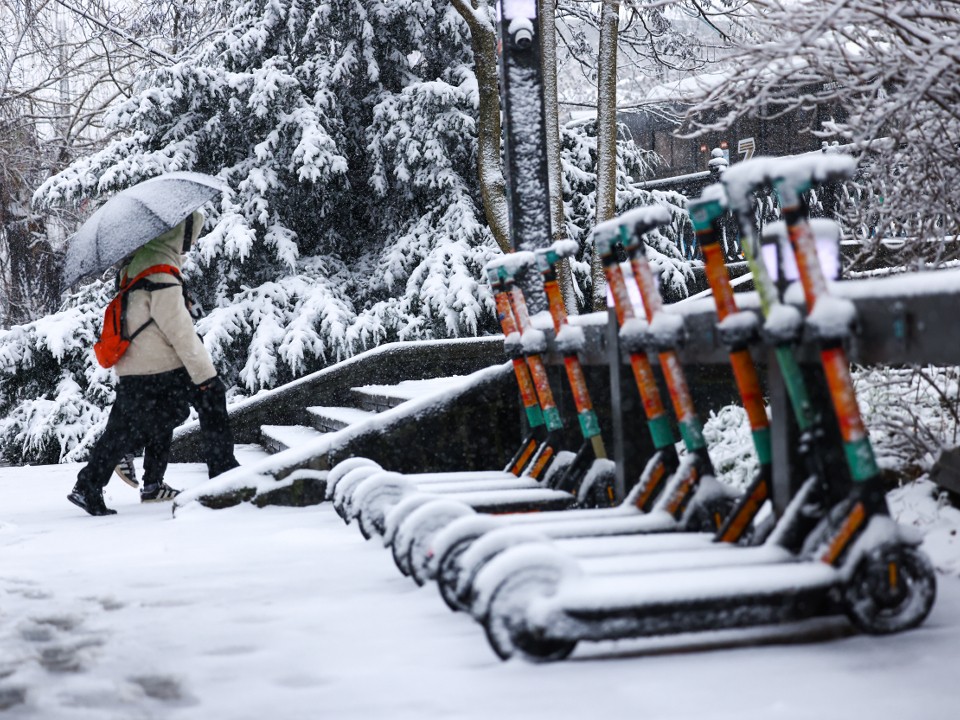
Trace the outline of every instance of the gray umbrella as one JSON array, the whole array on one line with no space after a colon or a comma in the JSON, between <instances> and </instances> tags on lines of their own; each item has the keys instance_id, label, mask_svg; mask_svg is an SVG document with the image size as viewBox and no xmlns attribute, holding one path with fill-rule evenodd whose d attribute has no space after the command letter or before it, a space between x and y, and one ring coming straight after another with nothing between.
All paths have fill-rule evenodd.
<instances>
[{"instance_id":1,"label":"gray umbrella","mask_svg":"<svg viewBox=\"0 0 960 720\"><path fill-rule=\"evenodd\" d=\"M142 182L118 193L97 210L69 240L63 270L63 287L70 287L83 278L103 271L132 253L151 240L183 222L191 213L226 189L224 183L212 176L194 172L172 172Z\"/></svg>"}]
</instances>

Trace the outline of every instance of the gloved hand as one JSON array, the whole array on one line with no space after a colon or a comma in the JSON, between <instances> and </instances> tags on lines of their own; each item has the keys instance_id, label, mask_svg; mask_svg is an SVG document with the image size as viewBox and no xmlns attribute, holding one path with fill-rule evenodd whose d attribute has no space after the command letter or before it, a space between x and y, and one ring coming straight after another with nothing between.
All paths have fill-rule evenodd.
<instances>
[{"instance_id":1,"label":"gloved hand","mask_svg":"<svg viewBox=\"0 0 960 720\"><path fill-rule=\"evenodd\" d=\"M217 376L214 377L201 383L196 385L196 391L198 412L202 409L212 411L221 407L225 407L226 399L226 387L222 380Z\"/></svg>"}]
</instances>

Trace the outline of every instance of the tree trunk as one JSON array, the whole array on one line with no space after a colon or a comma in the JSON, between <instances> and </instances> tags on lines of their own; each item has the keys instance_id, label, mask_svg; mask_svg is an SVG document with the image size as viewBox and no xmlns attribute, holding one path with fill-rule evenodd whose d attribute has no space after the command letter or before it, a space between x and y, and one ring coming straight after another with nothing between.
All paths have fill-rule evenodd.
<instances>
[{"instance_id":1,"label":"tree trunk","mask_svg":"<svg viewBox=\"0 0 960 720\"><path fill-rule=\"evenodd\" d=\"M501 122L497 55L496 46L497 40L494 17L486 0L452 0L454 7L467 23L471 33L471 45L478 88L478 171L483 207L486 219L497 243L503 252L510 252L508 209L501 154Z\"/></svg>"},{"instance_id":2,"label":"tree trunk","mask_svg":"<svg viewBox=\"0 0 960 720\"><path fill-rule=\"evenodd\" d=\"M617 126L616 108L617 104L617 47L619 12L619 0L603 0L601 15L598 68L597 133L597 173L596 222L600 223L612 218L616 212L616 148ZM593 310L603 310L606 305L606 283L599 257L594 254L592 263L593 295Z\"/></svg>"},{"instance_id":3,"label":"tree trunk","mask_svg":"<svg viewBox=\"0 0 960 720\"><path fill-rule=\"evenodd\" d=\"M552 236L554 242L567 239L563 195L557 78L556 0L539 0L538 14L540 19L541 54L543 70L543 80L548 173L549 178ZM558 279L568 313L577 314L577 303L570 263L564 258L558 265Z\"/></svg>"}]
</instances>

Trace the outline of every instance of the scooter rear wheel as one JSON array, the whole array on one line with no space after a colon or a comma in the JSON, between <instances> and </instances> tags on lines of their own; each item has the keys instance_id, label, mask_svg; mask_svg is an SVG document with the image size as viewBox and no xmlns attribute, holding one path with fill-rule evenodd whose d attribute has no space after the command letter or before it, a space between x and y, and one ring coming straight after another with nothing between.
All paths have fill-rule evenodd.
<instances>
[{"instance_id":1,"label":"scooter rear wheel","mask_svg":"<svg viewBox=\"0 0 960 720\"><path fill-rule=\"evenodd\" d=\"M418 585L422 586L433 577L430 570L429 562L433 541L437 533L459 517L475 514L473 509L460 502L439 500L431 505L431 511L429 516L424 516L417 524L408 550L407 565L410 571L410 575Z\"/></svg>"},{"instance_id":2,"label":"scooter rear wheel","mask_svg":"<svg viewBox=\"0 0 960 720\"><path fill-rule=\"evenodd\" d=\"M354 489L362 482L374 474L382 471L379 465L372 464L361 464L342 476L333 493L332 500L333 507L339 516L349 525L351 518L349 510L350 497Z\"/></svg>"},{"instance_id":3,"label":"scooter rear wheel","mask_svg":"<svg viewBox=\"0 0 960 720\"><path fill-rule=\"evenodd\" d=\"M366 520L366 517L361 510L355 513L355 517L357 521L359 530L360 530L361 534L365 540L370 540L373 536L374 532L372 524Z\"/></svg>"},{"instance_id":4,"label":"scooter rear wheel","mask_svg":"<svg viewBox=\"0 0 960 720\"><path fill-rule=\"evenodd\" d=\"M439 561L436 579L440 594L446 605L453 611L462 611L466 608L457 592L459 569L457 565L460 558L476 537L465 537L447 550Z\"/></svg>"},{"instance_id":5,"label":"scooter rear wheel","mask_svg":"<svg viewBox=\"0 0 960 720\"><path fill-rule=\"evenodd\" d=\"M563 660L571 654L577 644L575 640L548 638L528 627L525 618L528 605L534 598L552 596L556 591L560 578L560 568L545 566L532 566L518 571L507 579L494 591L484 623L486 637L497 656L504 660L519 656L531 662L547 662Z\"/></svg>"},{"instance_id":6,"label":"scooter rear wheel","mask_svg":"<svg viewBox=\"0 0 960 720\"><path fill-rule=\"evenodd\" d=\"M852 623L863 632L871 634L889 634L914 628L923 622L931 610L936 594L936 582L935 571L925 554L913 547L893 544L883 546L869 553L860 561L844 591L845 610Z\"/></svg>"}]
</instances>

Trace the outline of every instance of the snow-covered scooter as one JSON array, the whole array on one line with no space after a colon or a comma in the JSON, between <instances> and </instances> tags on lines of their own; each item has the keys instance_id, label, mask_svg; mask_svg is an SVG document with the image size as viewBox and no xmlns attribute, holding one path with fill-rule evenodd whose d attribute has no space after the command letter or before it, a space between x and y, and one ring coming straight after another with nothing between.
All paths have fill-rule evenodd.
<instances>
[{"instance_id":1,"label":"snow-covered scooter","mask_svg":"<svg viewBox=\"0 0 960 720\"><path fill-rule=\"evenodd\" d=\"M461 518L440 532L433 543L430 576L436 577L443 600L454 610L471 607L474 577L498 554L521 543L554 539L563 551L583 559L597 571L630 572L645 553L708 548L712 542L735 544L752 535L752 524L769 496L769 437L766 415L744 331L728 330L735 373L741 398L751 417L760 465L758 476L744 495L734 501L733 492L724 492L712 477L712 466L677 354L681 324L676 316L665 317L649 263L645 257L644 234L671 220L668 211L659 205L630 212L595 228L592 236L605 269L623 339L647 415L648 426L658 451L630 499L612 512L582 518L578 511L562 517L496 518ZM665 413L646 353L649 345L660 357L689 457L679 473L658 477L664 463L659 458L673 438L669 425L662 425ZM651 326L635 317L617 255L618 245L626 248ZM724 281L729 292L729 280L721 264L722 277L712 278L719 304ZM730 292L726 293L722 318L737 311ZM630 536L681 530L662 539ZM660 495L656 484L670 487Z\"/></svg>"},{"instance_id":2,"label":"snow-covered scooter","mask_svg":"<svg viewBox=\"0 0 960 720\"><path fill-rule=\"evenodd\" d=\"M625 533L587 539L586 525L575 540L549 531L524 540L544 540L550 535L558 552L571 556L586 574L620 574L682 566L763 564L788 560L801 549L803 538L822 517L826 507L846 494L849 482L843 470L834 469L830 483L826 477L826 435L820 415L815 415L791 347L778 345L777 353L800 431L797 453L807 478L799 509L763 547L741 552L743 546L758 545L768 536L773 514L758 528L751 527L770 496L770 455L768 423L759 390L759 381L747 346L757 338L755 313L738 311L729 277L719 248L720 236L716 224L724 212L722 187L716 186L705 191L703 199L691 201L690 211L704 257L720 321L719 334L730 349L739 392L750 417L753 436L761 470L714 534L679 533L661 537L631 538ZM635 334L632 326L636 321L613 245L619 237L634 256L638 237L670 219L664 208L653 206L626 213L608 226L618 228L616 235L599 226L593 235L604 261L620 324L628 338ZM458 560L457 600L464 609L472 606L473 580L481 568L508 545L506 531L493 531L475 542ZM618 529L613 523L593 532L602 536ZM738 547L737 553L689 552L707 550L730 550ZM800 314L791 308L795 315L794 327L800 326ZM650 282L641 267L636 275ZM443 575L437 578L444 593ZM630 362L641 348L634 348ZM482 617L481 608L472 608Z\"/></svg>"},{"instance_id":3,"label":"snow-covered scooter","mask_svg":"<svg viewBox=\"0 0 960 720\"><path fill-rule=\"evenodd\" d=\"M834 156L752 161L739 164L726 186L736 196L771 179L780 198L810 315L807 325L823 329L818 341L834 411L838 417L853 488L804 539L800 552L778 562L752 566L703 567L702 559L695 559L696 570L685 570L675 555L671 571L589 577L573 560L546 546L530 546L505 553L489 564L477 579L479 613L484 617L487 636L495 652L504 659L518 654L537 661L566 658L579 640L598 640L734 628L799 620L815 616L846 614L861 631L880 634L906 630L923 622L933 605L936 587L935 574L927 558L917 548L920 539L891 520L850 378L838 315L849 318L849 310L831 299L819 264L802 194L810 185L850 175L854 166L853 160ZM804 508L806 487L792 502L769 540L791 533Z\"/></svg>"}]
</instances>

